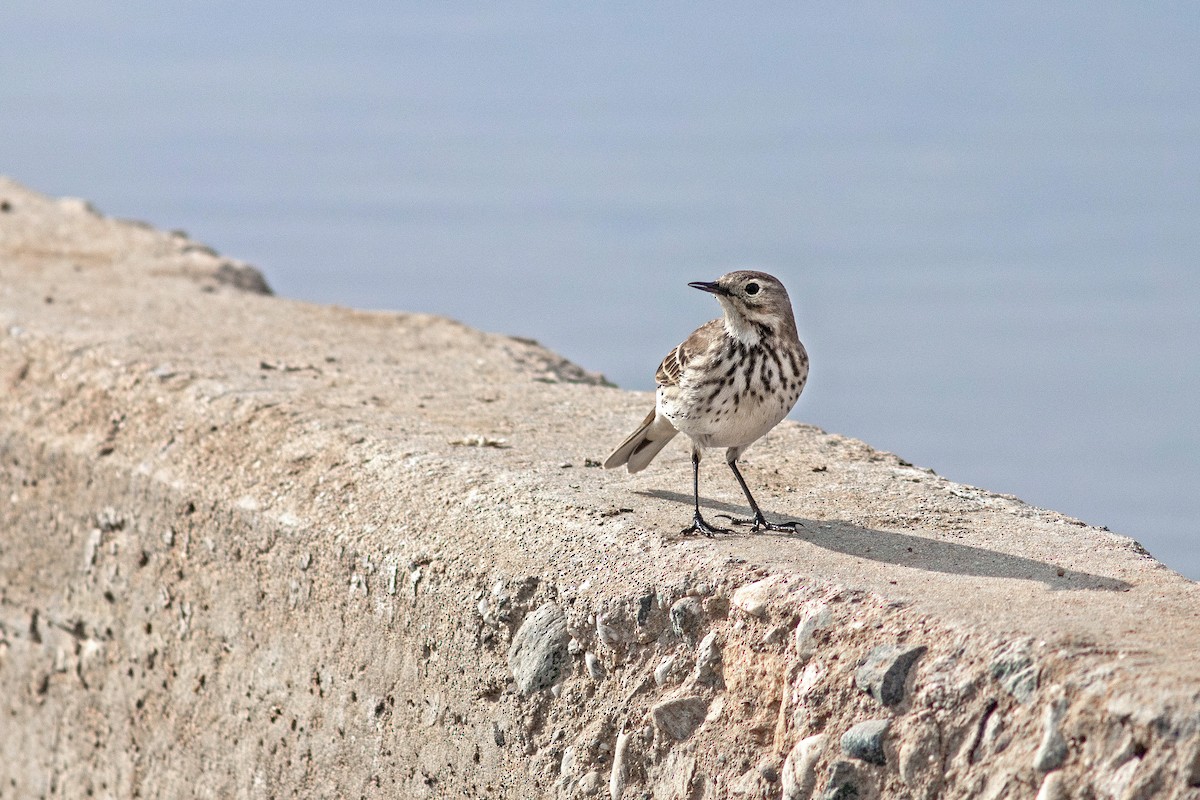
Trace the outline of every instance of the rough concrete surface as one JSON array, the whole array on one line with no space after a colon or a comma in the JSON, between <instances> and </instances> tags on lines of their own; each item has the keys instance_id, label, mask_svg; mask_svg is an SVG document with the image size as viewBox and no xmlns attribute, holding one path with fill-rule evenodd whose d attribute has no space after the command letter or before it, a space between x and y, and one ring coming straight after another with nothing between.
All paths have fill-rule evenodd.
<instances>
[{"instance_id":1,"label":"rough concrete surface","mask_svg":"<svg viewBox=\"0 0 1200 800\"><path fill-rule=\"evenodd\" d=\"M744 472L768 513L802 521L800 533L683 537L676 532L691 518L687 447L673 446L639 476L593 468L650 408L651 395L621 391L531 342L485 333L439 317L315 306L270 296L255 272L177 234L102 217L78 200L52 200L0 180L0 784L0 797L144 797L1101 798L1200 797L1200 592L1129 539L988 491L959 484L852 439L787 421L746 454ZM709 513L746 513L737 486L716 458L708 461L701 487Z\"/></svg>"}]
</instances>

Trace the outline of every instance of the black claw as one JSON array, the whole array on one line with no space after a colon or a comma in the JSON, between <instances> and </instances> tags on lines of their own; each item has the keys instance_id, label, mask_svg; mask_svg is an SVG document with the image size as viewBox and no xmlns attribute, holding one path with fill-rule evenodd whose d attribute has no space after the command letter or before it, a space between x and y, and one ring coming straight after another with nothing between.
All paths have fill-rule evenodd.
<instances>
[{"instance_id":1,"label":"black claw","mask_svg":"<svg viewBox=\"0 0 1200 800\"><path fill-rule=\"evenodd\" d=\"M764 520L761 525L767 530L777 532L786 532L795 533L799 532L800 523L794 521L786 523L771 523ZM756 532L760 529L757 524L752 528L752 532Z\"/></svg>"},{"instance_id":2,"label":"black claw","mask_svg":"<svg viewBox=\"0 0 1200 800\"><path fill-rule=\"evenodd\" d=\"M796 521L778 524L767 521L762 514L758 512L753 519L747 518L735 518L726 514L717 515L729 519L731 524L740 526L751 525L751 532L756 533L764 530L778 532L798 532L802 524Z\"/></svg>"},{"instance_id":3,"label":"black claw","mask_svg":"<svg viewBox=\"0 0 1200 800\"><path fill-rule=\"evenodd\" d=\"M710 537L718 533L732 533L732 530L714 526L705 521L701 515L697 513L694 517L691 526L682 530L680 534L701 534Z\"/></svg>"}]
</instances>

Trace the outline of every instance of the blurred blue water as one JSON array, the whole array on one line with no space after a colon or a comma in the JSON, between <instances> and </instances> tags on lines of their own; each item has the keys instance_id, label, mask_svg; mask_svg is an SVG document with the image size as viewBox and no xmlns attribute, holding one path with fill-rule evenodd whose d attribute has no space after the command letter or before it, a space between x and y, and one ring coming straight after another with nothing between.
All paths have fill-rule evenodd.
<instances>
[{"instance_id":1,"label":"blurred blue water","mask_svg":"<svg viewBox=\"0 0 1200 800\"><path fill-rule=\"evenodd\" d=\"M814 364L810 385L793 416L870 442L961 481L1011 493L1136 537L1173 568L1200 578L1197 397L1200 361L1200 5L1175 3L756 5L478 4L159 3L8 0L0 21L0 170L46 193L86 196L106 212L179 229L263 269L278 293L316 301L447 314L486 329L534 337L625 386L650 389L658 358L717 308L684 284L744 265L767 269L788 283Z\"/></svg>"}]
</instances>

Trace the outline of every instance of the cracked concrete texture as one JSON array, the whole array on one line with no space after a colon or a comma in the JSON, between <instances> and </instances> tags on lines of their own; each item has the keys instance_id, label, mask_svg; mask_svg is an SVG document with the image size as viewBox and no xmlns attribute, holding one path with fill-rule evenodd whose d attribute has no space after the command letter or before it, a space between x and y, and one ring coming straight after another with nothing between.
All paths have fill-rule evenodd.
<instances>
[{"instance_id":1,"label":"cracked concrete texture","mask_svg":"<svg viewBox=\"0 0 1200 800\"><path fill-rule=\"evenodd\" d=\"M747 453L744 472L767 512L803 521L801 533L689 538L676 534L691 516L687 448L672 446L639 476L591 468L644 416L652 396L619 390L532 342L481 332L439 317L315 306L270 296L251 269L178 235L103 217L79 201L52 200L0 179L0 509L0 798L97 796L730 797L829 796L946 797L1196 797L1200 773L1200 592L1129 539L1001 495L955 483L854 440L788 421ZM567 649L553 648L554 675L516 685L508 655L527 618L549 603L566 615ZM908 672L900 702L885 707L854 684L861 663L883 645L926 649ZM888 718L880 765L842 754L839 742L858 722ZM736 483L710 460L701 487L710 511L745 513ZM1051 772L1037 755L1044 740L1066 743Z\"/></svg>"}]
</instances>

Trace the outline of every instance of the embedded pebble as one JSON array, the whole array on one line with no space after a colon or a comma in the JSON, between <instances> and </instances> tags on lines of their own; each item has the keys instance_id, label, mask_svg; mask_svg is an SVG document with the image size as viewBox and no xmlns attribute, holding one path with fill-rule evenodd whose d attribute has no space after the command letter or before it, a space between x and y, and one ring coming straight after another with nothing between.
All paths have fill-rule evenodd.
<instances>
[{"instance_id":1,"label":"embedded pebble","mask_svg":"<svg viewBox=\"0 0 1200 800\"><path fill-rule=\"evenodd\" d=\"M1005 727L1006 715L992 713L984 726L983 732L979 742L979 747L982 753L994 755L1003 752L1011 742L1013 733Z\"/></svg>"},{"instance_id":2,"label":"embedded pebble","mask_svg":"<svg viewBox=\"0 0 1200 800\"><path fill-rule=\"evenodd\" d=\"M853 758L877 765L885 765L886 761L883 744L891 723L890 719L874 719L858 723L849 729L841 738L841 749L843 754Z\"/></svg>"},{"instance_id":3,"label":"embedded pebble","mask_svg":"<svg viewBox=\"0 0 1200 800\"><path fill-rule=\"evenodd\" d=\"M784 625L777 625L768 630L761 639L764 644L772 645L784 640L788 631L788 626Z\"/></svg>"},{"instance_id":4,"label":"embedded pebble","mask_svg":"<svg viewBox=\"0 0 1200 800\"><path fill-rule=\"evenodd\" d=\"M636 617L636 623L638 627L644 627L649 620L656 599L656 595L652 593L648 593L639 598L638 609Z\"/></svg>"},{"instance_id":5,"label":"embedded pebble","mask_svg":"<svg viewBox=\"0 0 1200 800\"><path fill-rule=\"evenodd\" d=\"M626 732L622 732L618 735L614 749L612 766L610 775L609 790L611 800L620 800L625 788L628 774L626 759L630 735Z\"/></svg>"},{"instance_id":6,"label":"embedded pebble","mask_svg":"<svg viewBox=\"0 0 1200 800\"><path fill-rule=\"evenodd\" d=\"M599 661L596 655L592 651L587 651L584 656L586 668L591 678L598 681L602 679L606 673L603 666Z\"/></svg>"},{"instance_id":7,"label":"embedded pebble","mask_svg":"<svg viewBox=\"0 0 1200 800\"><path fill-rule=\"evenodd\" d=\"M1068 800L1069 794L1067 790L1065 776L1061 771L1055 771L1047 774L1044 778L1035 800Z\"/></svg>"},{"instance_id":8,"label":"embedded pebble","mask_svg":"<svg viewBox=\"0 0 1200 800\"><path fill-rule=\"evenodd\" d=\"M721 648L717 641L717 631L710 631L701 641L697 648L697 656L695 672L697 681L707 685L718 685L722 680L720 673L722 662L722 655Z\"/></svg>"},{"instance_id":9,"label":"embedded pebble","mask_svg":"<svg viewBox=\"0 0 1200 800\"><path fill-rule=\"evenodd\" d=\"M927 650L926 646L906 647L894 645L883 645L872 650L858 669L855 678L857 686L863 691L868 693L884 706L892 706L901 702L904 697L906 680L911 667Z\"/></svg>"},{"instance_id":10,"label":"embedded pebble","mask_svg":"<svg viewBox=\"0 0 1200 800\"><path fill-rule=\"evenodd\" d=\"M1102 797L1122 800L1130 795L1130 789L1136 772L1141 763L1141 758L1132 758L1116 771L1106 783L1103 789ZM1141 792L1133 792L1133 794L1141 796Z\"/></svg>"},{"instance_id":11,"label":"embedded pebble","mask_svg":"<svg viewBox=\"0 0 1200 800\"><path fill-rule=\"evenodd\" d=\"M804 608L804 614L794 634L794 639L797 651L802 657L811 657L815 651L814 635L817 630L829 628L832 624L832 613L825 601L810 601Z\"/></svg>"},{"instance_id":12,"label":"embedded pebble","mask_svg":"<svg viewBox=\"0 0 1200 800\"><path fill-rule=\"evenodd\" d=\"M763 780L756 770L750 769L728 782L727 787L730 796L745 797L763 797Z\"/></svg>"},{"instance_id":13,"label":"embedded pebble","mask_svg":"<svg viewBox=\"0 0 1200 800\"><path fill-rule=\"evenodd\" d=\"M698 696L686 696L662 701L651 708L651 717L655 726L673 739L681 741L687 739L704 720L708 709L708 702Z\"/></svg>"},{"instance_id":14,"label":"embedded pebble","mask_svg":"<svg viewBox=\"0 0 1200 800\"><path fill-rule=\"evenodd\" d=\"M1038 687L1038 671L1026 644L1012 643L1007 646L993 659L990 669L992 675L1008 693L1021 703L1029 703Z\"/></svg>"},{"instance_id":15,"label":"embedded pebble","mask_svg":"<svg viewBox=\"0 0 1200 800\"><path fill-rule=\"evenodd\" d=\"M827 734L817 734L801 740L795 745L785 760L782 772L782 800L809 800L815 788L816 782L816 767L828 737Z\"/></svg>"},{"instance_id":16,"label":"embedded pebble","mask_svg":"<svg viewBox=\"0 0 1200 800\"><path fill-rule=\"evenodd\" d=\"M780 578L776 575L741 587L734 592L731 601L733 606L750 617L767 618L769 601L778 593Z\"/></svg>"},{"instance_id":17,"label":"embedded pebble","mask_svg":"<svg viewBox=\"0 0 1200 800\"><path fill-rule=\"evenodd\" d=\"M620 646L624 639L622 632L617 624L617 619L615 615L611 614L599 614L596 618L596 630L598 638L606 645L611 648L616 649Z\"/></svg>"},{"instance_id":18,"label":"embedded pebble","mask_svg":"<svg viewBox=\"0 0 1200 800\"><path fill-rule=\"evenodd\" d=\"M676 635L683 637L692 635L696 625L703 615L701 601L695 597L684 597L672 604L669 613L669 617L672 629Z\"/></svg>"},{"instance_id":19,"label":"embedded pebble","mask_svg":"<svg viewBox=\"0 0 1200 800\"><path fill-rule=\"evenodd\" d=\"M560 786L565 789L568 789L574 781L574 776L577 768L576 757L576 749L572 746L568 746L563 749L559 768Z\"/></svg>"},{"instance_id":20,"label":"embedded pebble","mask_svg":"<svg viewBox=\"0 0 1200 800\"><path fill-rule=\"evenodd\" d=\"M673 654L664 658L654 670L654 679L657 686L662 687L666 683L674 665L677 657Z\"/></svg>"},{"instance_id":21,"label":"embedded pebble","mask_svg":"<svg viewBox=\"0 0 1200 800\"><path fill-rule=\"evenodd\" d=\"M508 652L508 662L518 688L524 696L549 688L558 682L569 656L567 648L569 639L566 616L558 605L547 602L527 616L514 636Z\"/></svg>"},{"instance_id":22,"label":"embedded pebble","mask_svg":"<svg viewBox=\"0 0 1200 800\"><path fill-rule=\"evenodd\" d=\"M858 788L859 778L858 771L852 763L844 760L839 760L830 765L825 789L820 796L820 800L854 800L861 796Z\"/></svg>"},{"instance_id":23,"label":"embedded pebble","mask_svg":"<svg viewBox=\"0 0 1200 800\"><path fill-rule=\"evenodd\" d=\"M602 777L599 771L595 770L591 770L582 777L576 785L581 794L585 796L595 796L600 790L602 781Z\"/></svg>"},{"instance_id":24,"label":"embedded pebble","mask_svg":"<svg viewBox=\"0 0 1200 800\"><path fill-rule=\"evenodd\" d=\"M1067 743L1060 730L1061 721L1066 709L1065 699L1058 697L1047 707L1045 716L1043 737L1034 758L1033 765L1034 769L1039 772L1050 772L1061 766L1066 758L1068 750Z\"/></svg>"}]
</instances>

